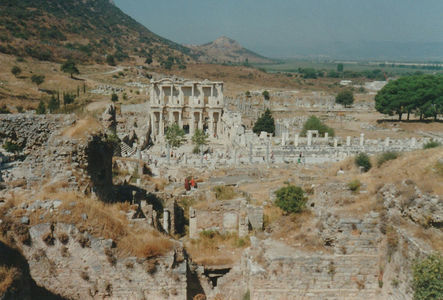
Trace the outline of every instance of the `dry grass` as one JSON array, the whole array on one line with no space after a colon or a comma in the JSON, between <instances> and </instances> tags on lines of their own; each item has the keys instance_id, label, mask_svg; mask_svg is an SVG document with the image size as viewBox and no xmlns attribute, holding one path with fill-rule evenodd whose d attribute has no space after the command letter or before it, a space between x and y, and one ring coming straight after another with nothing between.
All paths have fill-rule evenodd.
<instances>
[{"instance_id":1,"label":"dry grass","mask_svg":"<svg viewBox=\"0 0 443 300\"><path fill-rule=\"evenodd\" d=\"M199 239L186 242L186 248L193 262L199 264L208 266L227 265L232 264L239 259L244 248L248 247L250 243L248 237L240 238L235 234L223 234L213 231L205 231L200 234Z\"/></svg>"},{"instance_id":2,"label":"dry grass","mask_svg":"<svg viewBox=\"0 0 443 300\"><path fill-rule=\"evenodd\" d=\"M42 192L36 196L36 199L62 199L62 204L57 211L46 217L42 220L40 218L41 210L38 210L30 216L31 225L42 223L60 223L75 224L81 232L88 231L92 236L111 239L117 244L117 256L134 256L142 258L151 257L165 254L170 251L173 245L171 241L165 236L154 230L142 229L130 225L124 212L129 209L128 204L106 204L94 199L88 198L73 192L64 192L48 193L46 189L42 189ZM88 243L84 241L79 240L80 243L86 247ZM70 210L71 214L60 213L64 210ZM81 216L84 214L88 215L86 219ZM62 236L61 240L66 240Z\"/></svg>"},{"instance_id":3,"label":"dry grass","mask_svg":"<svg viewBox=\"0 0 443 300\"><path fill-rule=\"evenodd\" d=\"M4 295L4 294L11 286L15 280L17 280L20 275L20 274L19 270L14 267L12 267L0 266L0 296Z\"/></svg>"},{"instance_id":4,"label":"dry grass","mask_svg":"<svg viewBox=\"0 0 443 300\"><path fill-rule=\"evenodd\" d=\"M84 138L95 132L99 132L102 128L101 124L96 120L90 117L86 118L78 121L73 125L64 130L62 134L63 136L71 138Z\"/></svg>"}]
</instances>

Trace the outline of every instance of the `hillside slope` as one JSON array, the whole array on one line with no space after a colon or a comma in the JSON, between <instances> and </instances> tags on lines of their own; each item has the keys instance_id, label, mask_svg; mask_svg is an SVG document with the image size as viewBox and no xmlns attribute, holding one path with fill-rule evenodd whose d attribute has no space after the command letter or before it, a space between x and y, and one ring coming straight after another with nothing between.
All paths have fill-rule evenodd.
<instances>
[{"instance_id":1,"label":"hillside slope","mask_svg":"<svg viewBox=\"0 0 443 300\"><path fill-rule=\"evenodd\" d=\"M178 63L190 60L190 49L156 35L124 13L109 0L66 0L62 1L42 0L1 0L0 5L0 52L23 56L30 56L42 60L58 61L71 58L85 62L99 62L104 61L106 55L112 54L118 59L125 59L129 55L138 55L144 57L150 57L158 61L165 61L171 55Z\"/></svg>"},{"instance_id":2,"label":"hillside slope","mask_svg":"<svg viewBox=\"0 0 443 300\"><path fill-rule=\"evenodd\" d=\"M212 42L202 45L189 45L188 47L199 52L200 52L199 60L203 62L214 63L243 63L247 61L251 63L268 63L273 61L241 46L238 42L225 36L219 38Z\"/></svg>"}]
</instances>

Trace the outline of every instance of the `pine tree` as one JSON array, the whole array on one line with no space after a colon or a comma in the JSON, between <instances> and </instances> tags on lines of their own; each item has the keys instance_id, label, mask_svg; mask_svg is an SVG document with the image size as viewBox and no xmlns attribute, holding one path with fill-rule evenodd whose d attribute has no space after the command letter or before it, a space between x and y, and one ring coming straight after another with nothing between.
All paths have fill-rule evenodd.
<instances>
[{"instance_id":1,"label":"pine tree","mask_svg":"<svg viewBox=\"0 0 443 300\"><path fill-rule=\"evenodd\" d=\"M275 122L270 110L268 109L267 109L262 116L258 119L254 125L253 130L254 133L259 134L263 131L273 134L275 133Z\"/></svg>"}]
</instances>

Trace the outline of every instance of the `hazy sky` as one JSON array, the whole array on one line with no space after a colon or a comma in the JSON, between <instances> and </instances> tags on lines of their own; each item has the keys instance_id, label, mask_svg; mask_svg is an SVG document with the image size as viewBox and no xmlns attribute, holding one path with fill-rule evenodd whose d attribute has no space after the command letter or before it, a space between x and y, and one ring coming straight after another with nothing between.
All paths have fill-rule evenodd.
<instances>
[{"instance_id":1,"label":"hazy sky","mask_svg":"<svg viewBox=\"0 0 443 300\"><path fill-rule=\"evenodd\" d=\"M173 41L184 44L203 44L223 35L233 38L246 47L268 57L288 57L296 55L300 48L310 48L338 41L348 43L359 41L429 42L443 42L443 0L156 0L113 0L118 7L154 32Z\"/></svg>"}]
</instances>

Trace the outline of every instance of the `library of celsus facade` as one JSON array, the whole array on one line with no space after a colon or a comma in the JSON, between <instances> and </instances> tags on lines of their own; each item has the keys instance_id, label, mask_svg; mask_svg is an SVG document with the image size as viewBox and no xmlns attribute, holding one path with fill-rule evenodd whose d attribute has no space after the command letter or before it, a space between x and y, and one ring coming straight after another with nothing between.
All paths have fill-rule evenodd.
<instances>
[{"instance_id":1,"label":"library of celsus facade","mask_svg":"<svg viewBox=\"0 0 443 300\"><path fill-rule=\"evenodd\" d=\"M210 138L215 138L222 134L221 118L223 113L224 102L223 97L223 83L205 80L201 82L197 81L182 80L167 78L156 81L151 81L149 108L151 124L151 133L154 140L161 139L164 135L167 127L175 123L188 134L193 135L197 128L208 133Z\"/></svg>"}]
</instances>

